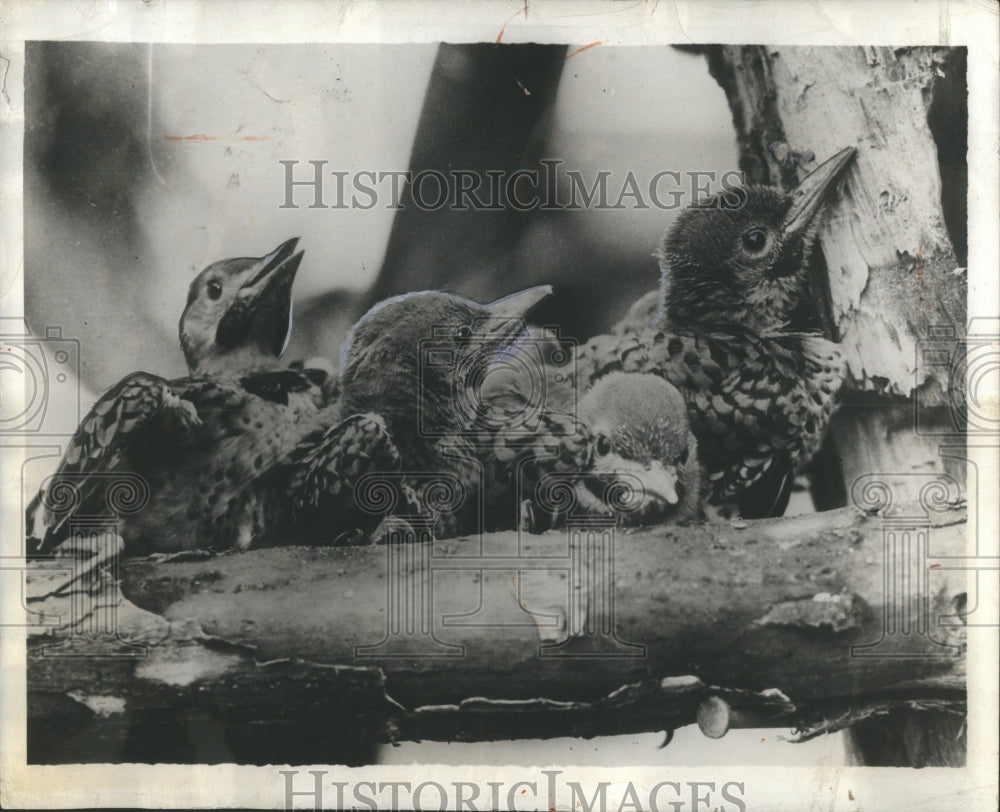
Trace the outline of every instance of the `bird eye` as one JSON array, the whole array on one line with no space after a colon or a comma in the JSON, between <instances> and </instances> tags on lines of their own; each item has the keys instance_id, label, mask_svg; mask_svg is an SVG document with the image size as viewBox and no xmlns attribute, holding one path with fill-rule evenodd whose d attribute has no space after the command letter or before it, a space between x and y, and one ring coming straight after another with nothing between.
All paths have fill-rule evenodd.
<instances>
[{"instance_id":1,"label":"bird eye","mask_svg":"<svg viewBox=\"0 0 1000 812\"><path fill-rule=\"evenodd\" d=\"M212 279L207 284L207 292L209 299L216 300L220 298L222 291L222 284L217 280Z\"/></svg>"},{"instance_id":2,"label":"bird eye","mask_svg":"<svg viewBox=\"0 0 1000 812\"><path fill-rule=\"evenodd\" d=\"M453 335L456 340L461 341L468 341L472 335L472 328L468 325L460 325L454 329Z\"/></svg>"},{"instance_id":3,"label":"bird eye","mask_svg":"<svg viewBox=\"0 0 1000 812\"><path fill-rule=\"evenodd\" d=\"M689 451L687 447L681 453L677 459L677 464L682 465L686 464L689 456Z\"/></svg>"},{"instance_id":4,"label":"bird eye","mask_svg":"<svg viewBox=\"0 0 1000 812\"><path fill-rule=\"evenodd\" d=\"M768 235L764 228L752 228L742 235L741 241L741 245L744 251L752 255L757 255L762 253L768 246Z\"/></svg>"},{"instance_id":5,"label":"bird eye","mask_svg":"<svg viewBox=\"0 0 1000 812\"><path fill-rule=\"evenodd\" d=\"M607 436L602 434L597 436L596 443L596 451L597 455L603 457L610 453L611 449L611 443Z\"/></svg>"}]
</instances>

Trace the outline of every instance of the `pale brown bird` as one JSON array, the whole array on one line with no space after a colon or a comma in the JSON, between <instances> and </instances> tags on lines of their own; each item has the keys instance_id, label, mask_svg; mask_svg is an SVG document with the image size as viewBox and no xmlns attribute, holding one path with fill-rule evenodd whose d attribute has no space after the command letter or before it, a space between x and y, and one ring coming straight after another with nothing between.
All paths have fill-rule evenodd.
<instances>
[{"instance_id":1,"label":"pale brown bird","mask_svg":"<svg viewBox=\"0 0 1000 812\"><path fill-rule=\"evenodd\" d=\"M132 373L103 394L75 431L55 474L47 479L26 512L29 549L46 553L72 534L74 523L99 517L118 532L130 552L173 551L197 547L222 548L272 543L299 520L289 512L295 504L320 504L329 509L332 498L348 513L351 506L349 488L337 484L339 474L357 476L357 466L330 471L323 463L342 464L344 456L335 451L339 440L353 448L363 439L372 451L371 462L389 469L397 458L376 415L351 415L343 418L333 409L320 413L323 397L319 387L304 373L283 367L280 361L292 324L292 285L303 255L293 238L262 258L229 259L209 265L193 280L179 325L180 341L191 375L171 381L146 372ZM297 493L297 487L330 487L323 498ZM311 453L317 446L327 452L319 464Z\"/></svg>"}]
</instances>

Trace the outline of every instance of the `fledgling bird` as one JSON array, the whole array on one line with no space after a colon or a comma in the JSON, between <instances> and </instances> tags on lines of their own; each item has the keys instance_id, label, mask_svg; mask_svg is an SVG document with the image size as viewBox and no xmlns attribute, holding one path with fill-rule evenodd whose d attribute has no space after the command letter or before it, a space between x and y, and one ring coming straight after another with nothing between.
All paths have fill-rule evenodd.
<instances>
[{"instance_id":1,"label":"fledgling bird","mask_svg":"<svg viewBox=\"0 0 1000 812\"><path fill-rule=\"evenodd\" d=\"M483 483L484 430L479 385L496 364L504 361L526 334L526 319L532 309L552 292L548 285L521 291L486 305L443 291L419 291L391 298L375 305L352 328L342 345L338 383L341 408L345 414L375 412L381 416L409 475L408 496L418 510L434 513L434 535L447 536L477 531L487 522L479 497Z\"/></svg>"},{"instance_id":2,"label":"fledgling bird","mask_svg":"<svg viewBox=\"0 0 1000 812\"><path fill-rule=\"evenodd\" d=\"M628 523L681 522L697 518L701 499L700 467L696 440L689 428L685 402L679 390L656 375L614 372L599 379L581 399L579 409L581 417L594 435L594 452L589 471L598 476L629 476L639 483L638 505L624 517ZM595 495L583 478L583 489L577 489L586 501L593 500ZM597 499L584 506L594 510L607 510L607 506Z\"/></svg>"},{"instance_id":3,"label":"fledgling bird","mask_svg":"<svg viewBox=\"0 0 1000 812\"><path fill-rule=\"evenodd\" d=\"M496 424L503 424L505 414L540 412L545 418L535 422L536 429L528 433L503 426L494 435L493 458L501 469L492 476L496 482L508 482L507 505L520 504L519 527L535 533L563 524L571 516L613 516L618 524L628 525L686 521L699 516L701 485L696 441L689 429L684 400L673 386L656 375L614 372L600 379L580 397L573 376L565 369L549 365L543 371L544 389L533 384L531 370L511 370L484 388L484 401L500 412ZM547 494L546 479L552 475L573 486L575 501L571 507L554 506ZM564 448L578 449L575 458L562 452ZM555 464L569 457L574 467ZM516 471L521 483L510 482Z\"/></svg>"},{"instance_id":4,"label":"fledgling bird","mask_svg":"<svg viewBox=\"0 0 1000 812\"><path fill-rule=\"evenodd\" d=\"M658 374L679 389L687 404L691 427L697 439L709 503L736 509L746 518L781 514L786 506L794 473L811 458L820 445L846 371L841 346L813 333L789 329L788 323L806 296L807 262L816 237L819 215L857 151L848 147L823 163L789 194L767 187L746 187L742 204L733 208L721 194L685 210L667 235L661 248L662 289L641 299L611 334L594 337L577 355L579 373L584 384L616 371Z\"/></svg>"},{"instance_id":5,"label":"fledgling bird","mask_svg":"<svg viewBox=\"0 0 1000 812\"><path fill-rule=\"evenodd\" d=\"M680 395L668 382L651 375L610 375L583 398L578 413L572 381L554 374L548 358L566 354L555 340L527 324L531 310L552 292L547 286L517 293L485 306L451 294L432 291L412 293L378 304L356 324L343 344L339 384L344 413L379 412L402 459L402 467L410 477L410 499L419 509L432 509L419 484L439 473L452 478L465 497L435 516L435 535L444 536L518 527L522 516L519 495L527 495L547 475L566 476L579 486L582 510L607 514L602 492L610 479L625 477L638 485L637 503L630 510L632 520L687 519L696 515L699 501L697 454Z\"/></svg>"},{"instance_id":6,"label":"fledgling bird","mask_svg":"<svg viewBox=\"0 0 1000 812\"><path fill-rule=\"evenodd\" d=\"M85 417L69 443L55 475L47 479L26 512L29 549L47 553L69 536L74 519L114 516L115 489L130 475L138 510L122 509L115 525L129 552L173 551L197 547L242 548L265 542L277 527L288 523L287 508L297 496L288 492L295 475L303 483L312 461L292 462L278 474L276 470L311 432L313 443L334 444L336 432L356 428L364 415L340 421L337 414L320 414L321 392L308 376L282 366L280 360L292 326L292 286L303 255L293 238L262 258L227 259L208 266L192 282L179 326L180 343L191 375L171 381L146 372L132 373L106 392Z\"/></svg>"}]
</instances>

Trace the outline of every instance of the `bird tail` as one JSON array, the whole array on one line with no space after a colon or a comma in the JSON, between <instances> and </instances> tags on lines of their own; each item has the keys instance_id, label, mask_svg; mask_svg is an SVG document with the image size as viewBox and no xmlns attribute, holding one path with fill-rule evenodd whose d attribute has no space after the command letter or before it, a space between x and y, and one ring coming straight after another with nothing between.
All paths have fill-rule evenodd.
<instances>
[{"instance_id":1,"label":"bird tail","mask_svg":"<svg viewBox=\"0 0 1000 812\"><path fill-rule=\"evenodd\" d=\"M741 492L738 497L738 506L741 517L747 519L778 517L783 515L789 502L794 481L794 471L787 455L782 455L751 485Z\"/></svg>"}]
</instances>

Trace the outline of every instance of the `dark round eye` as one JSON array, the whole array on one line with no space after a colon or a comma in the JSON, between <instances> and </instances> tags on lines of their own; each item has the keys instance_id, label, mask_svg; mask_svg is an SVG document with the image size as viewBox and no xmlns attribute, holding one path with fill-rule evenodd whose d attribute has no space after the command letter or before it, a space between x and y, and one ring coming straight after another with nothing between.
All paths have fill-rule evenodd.
<instances>
[{"instance_id":1,"label":"dark round eye","mask_svg":"<svg viewBox=\"0 0 1000 812\"><path fill-rule=\"evenodd\" d=\"M603 434L597 436L596 443L596 451L597 455L602 457L605 456L611 452L611 445L610 440Z\"/></svg>"},{"instance_id":2,"label":"dark round eye","mask_svg":"<svg viewBox=\"0 0 1000 812\"><path fill-rule=\"evenodd\" d=\"M687 462L689 455L689 451L686 446L677 459L677 464L683 465Z\"/></svg>"},{"instance_id":3,"label":"dark round eye","mask_svg":"<svg viewBox=\"0 0 1000 812\"><path fill-rule=\"evenodd\" d=\"M210 280L207 284L207 294L210 299L215 300L219 299L222 292L222 284L217 280Z\"/></svg>"},{"instance_id":4,"label":"dark round eye","mask_svg":"<svg viewBox=\"0 0 1000 812\"><path fill-rule=\"evenodd\" d=\"M468 325L460 325L454 329L453 335L456 340L461 341L468 341L472 335L472 328Z\"/></svg>"},{"instance_id":5,"label":"dark round eye","mask_svg":"<svg viewBox=\"0 0 1000 812\"><path fill-rule=\"evenodd\" d=\"M768 242L766 231L762 228L752 228L742 235L741 244L744 250L751 254L760 254L767 248Z\"/></svg>"}]
</instances>

